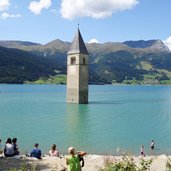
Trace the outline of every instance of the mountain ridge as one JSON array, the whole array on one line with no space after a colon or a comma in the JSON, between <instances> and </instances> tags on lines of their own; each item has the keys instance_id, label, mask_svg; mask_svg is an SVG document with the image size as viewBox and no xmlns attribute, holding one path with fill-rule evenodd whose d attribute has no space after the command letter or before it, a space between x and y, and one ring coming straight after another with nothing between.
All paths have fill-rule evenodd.
<instances>
[{"instance_id":1,"label":"mountain ridge","mask_svg":"<svg viewBox=\"0 0 171 171\"><path fill-rule=\"evenodd\" d=\"M91 80L88 82L93 82L94 79L96 83L123 83L130 84L134 83L139 84L165 84L164 81L168 84L171 84L171 70L169 66L171 66L171 53L164 43L160 40L150 40L146 41L142 40L136 41L114 42L107 42L102 44L98 43L87 43L86 45L89 52L89 66L91 73ZM29 57L32 53L35 58L44 59L48 60L52 62L53 60L54 65L59 66L56 68L62 68L60 73L66 73L66 67L67 53L71 44L70 42L66 42L59 39L55 39L43 45L36 43L31 42L13 41L0 41L0 45L6 48L22 50L22 54L23 53L27 52ZM2 51L0 54L1 58Z\"/></svg>"}]
</instances>

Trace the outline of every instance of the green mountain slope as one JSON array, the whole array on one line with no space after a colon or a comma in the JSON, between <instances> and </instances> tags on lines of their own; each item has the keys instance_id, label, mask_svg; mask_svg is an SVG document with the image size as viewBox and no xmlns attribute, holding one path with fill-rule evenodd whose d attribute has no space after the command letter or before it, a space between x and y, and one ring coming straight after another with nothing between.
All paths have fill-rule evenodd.
<instances>
[{"instance_id":1,"label":"green mountain slope","mask_svg":"<svg viewBox=\"0 0 171 171\"><path fill-rule=\"evenodd\" d=\"M45 59L28 52L16 49L10 49L2 47L0 47L0 83L24 83L24 81L34 81L40 78L41 77L48 77L51 75L55 75L55 70L61 70L61 73L64 69L63 68L55 64L54 65L54 61Z\"/></svg>"},{"instance_id":2,"label":"green mountain slope","mask_svg":"<svg viewBox=\"0 0 171 171\"><path fill-rule=\"evenodd\" d=\"M66 53L61 53L62 52L57 53L57 57L60 53L61 54L60 59L64 63L60 65L58 61L56 60L55 56L56 54L53 56L51 51L49 49L49 53L52 55L49 57L41 56L42 53L33 53L26 51L21 50L19 49L0 47L0 83L34 83L43 84L47 83L52 84L56 83L57 84L61 83L64 84L66 83ZM90 69L89 83L92 84L98 84L107 83L107 81L103 79L100 78L95 72ZM59 59L59 57L56 58Z\"/></svg>"},{"instance_id":3,"label":"green mountain slope","mask_svg":"<svg viewBox=\"0 0 171 171\"><path fill-rule=\"evenodd\" d=\"M116 42L110 42L102 44L95 43L91 44L86 44L89 52L89 62L90 78L89 83L96 83L100 84L107 83L114 83L137 84L171 84L171 53L168 48L164 45L162 41L158 40L153 40L145 41L142 40L138 41L127 41L122 43ZM39 73L37 77L36 76L34 80L38 79L37 78L42 80L42 77L47 77L48 82L52 82L56 79L55 70L57 70L62 73L66 73L66 67L67 51L69 50L70 44L69 42L64 42L58 39L45 44L46 45L35 44L31 42L26 42L10 41L0 41L0 45L5 47L16 48L22 50L23 56L26 52L27 55L23 58L27 58L31 53L32 57L30 61L36 58L38 59L37 64L42 60L43 62L45 59L46 66L50 67L50 73L44 75ZM2 52L0 50L0 58ZM22 60L18 58L17 60ZM46 82L46 78L44 81ZM9 50L12 51L12 49ZM47 71L45 73L49 72ZM55 78L52 77L55 76Z\"/></svg>"}]
</instances>

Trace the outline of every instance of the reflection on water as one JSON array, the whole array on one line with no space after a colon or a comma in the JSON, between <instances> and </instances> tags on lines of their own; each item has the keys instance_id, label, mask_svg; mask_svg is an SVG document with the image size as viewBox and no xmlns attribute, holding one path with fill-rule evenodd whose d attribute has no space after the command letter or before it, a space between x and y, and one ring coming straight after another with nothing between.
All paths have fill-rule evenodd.
<instances>
[{"instance_id":1,"label":"reflection on water","mask_svg":"<svg viewBox=\"0 0 171 171\"><path fill-rule=\"evenodd\" d=\"M66 116L67 134L69 135L69 139L67 140L72 143L71 145L79 147L85 147L86 143L87 145L88 138L88 134L87 129L89 125L88 123L89 119L88 120L89 115L88 110L88 104L67 104L66 107Z\"/></svg>"},{"instance_id":2,"label":"reflection on water","mask_svg":"<svg viewBox=\"0 0 171 171\"><path fill-rule=\"evenodd\" d=\"M105 105L118 104L122 104L126 102L122 101L92 101L88 104L94 104Z\"/></svg>"}]
</instances>

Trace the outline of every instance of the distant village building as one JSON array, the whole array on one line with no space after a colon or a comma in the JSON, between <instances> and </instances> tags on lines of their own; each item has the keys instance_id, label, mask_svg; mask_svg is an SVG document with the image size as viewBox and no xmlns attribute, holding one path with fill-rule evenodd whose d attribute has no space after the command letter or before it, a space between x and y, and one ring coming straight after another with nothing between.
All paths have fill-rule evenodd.
<instances>
[{"instance_id":1,"label":"distant village building","mask_svg":"<svg viewBox=\"0 0 171 171\"><path fill-rule=\"evenodd\" d=\"M78 29L75 35L74 39L68 52L67 61L67 97L66 101L69 103L74 103L87 104L88 102L88 56L89 54L86 47L81 35L80 30Z\"/></svg>"}]
</instances>

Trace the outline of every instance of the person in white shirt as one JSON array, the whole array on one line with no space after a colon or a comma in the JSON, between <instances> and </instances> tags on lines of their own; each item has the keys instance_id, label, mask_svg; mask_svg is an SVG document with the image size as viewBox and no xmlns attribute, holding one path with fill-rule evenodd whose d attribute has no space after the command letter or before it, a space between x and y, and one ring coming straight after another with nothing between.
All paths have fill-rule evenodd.
<instances>
[{"instance_id":1,"label":"person in white shirt","mask_svg":"<svg viewBox=\"0 0 171 171\"><path fill-rule=\"evenodd\" d=\"M14 147L13 147L11 138L8 138L5 145L4 153L5 157L11 157L15 155L14 151Z\"/></svg>"}]
</instances>

